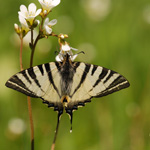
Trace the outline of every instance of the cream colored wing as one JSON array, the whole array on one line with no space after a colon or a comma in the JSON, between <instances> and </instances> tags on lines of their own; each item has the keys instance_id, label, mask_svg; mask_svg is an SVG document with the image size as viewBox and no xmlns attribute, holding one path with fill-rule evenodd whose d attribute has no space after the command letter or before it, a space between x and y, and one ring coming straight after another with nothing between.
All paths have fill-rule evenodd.
<instances>
[{"instance_id":1,"label":"cream colored wing","mask_svg":"<svg viewBox=\"0 0 150 150\"><path fill-rule=\"evenodd\" d=\"M80 63L76 69L73 79L72 87L70 95L70 103L68 104L68 108L70 108L74 106L83 105L83 107L85 102L89 102L92 97L101 97L112 93L120 90L129 86L129 83L123 76L116 72L99 66L89 64L81 63Z\"/></svg>"},{"instance_id":2,"label":"cream colored wing","mask_svg":"<svg viewBox=\"0 0 150 150\"><path fill-rule=\"evenodd\" d=\"M52 62L50 63L44 64L33 67L22 71L18 73L13 76L6 82L6 86L10 88L14 89L25 94L25 95L33 97L37 97L41 98L48 103L60 103L61 93L60 80L60 76L58 70L58 63L54 62Z\"/></svg>"}]
</instances>

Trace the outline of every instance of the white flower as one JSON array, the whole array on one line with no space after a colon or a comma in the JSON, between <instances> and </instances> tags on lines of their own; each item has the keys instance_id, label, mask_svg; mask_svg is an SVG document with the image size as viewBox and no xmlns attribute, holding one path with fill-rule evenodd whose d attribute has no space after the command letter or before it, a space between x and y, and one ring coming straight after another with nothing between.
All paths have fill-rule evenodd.
<instances>
[{"instance_id":1,"label":"white flower","mask_svg":"<svg viewBox=\"0 0 150 150\"><path fill-rule=\"evenodd\" d=\"M64 59L62 54L60 52L55 58L56 61L58 62L62 62Z\"/></svg>"},{"instance_id":2,"label":"white flower","mask_svg":"<svg viewBox=\"0 0 150 150\"><path fill-rule=\"evenodd\" d=\"M32 25L35 18L35 17L39 15L42 9L38 9L36 12L36 5L33 3L31 3L28 7L28 11L25 5L21 5L20 7L20 11L18 12L19 16L22 16L25 20L26 18L26 22L27 20L30 24L31 25Z\"/></svg>"},{"instance_id":3,"label":"white flower","mask_svg":"<svg viewBox=\"0 0 150 150\"><path fill-rule=\"evenodd\" d=\"M19 22L20 20L22 31L23 29L26 33L30 30L28 25L26 21L23 17L19 15Z\"/></svg>"},{"instance_id":4,"label":"white flower","mask_svg":"<svg viewBox=\"0 0 150 150\"><path fill-rule=\"evenodd\" d=\"M72 51L65 52L61 51L60 52L55 58L56 61L58 62L62 62L64 59L65 55L69 55L71 60L72 61L76 60L74 59L79 55L77 54L73 55Z\"/></svg>"},{"instance_id":5,"label":"white flower","mask_svg":"<svg viewBox=\"0 0 150 150\"><path fill-rule=\"evenodd\" d=\"M57 6L60 2L60 0L38 0L42 7L43 11L46 10L47 12L48 14L52 8Z\"/></svg>"},{"instance_id":6,"label":"white flower","mask_svg":"<svg viewBox=\"0 0 150 150\"><path fill-rule=\"evenodd\" d=\"M61 49L60 47L61 51L69 51L73 50L77 51L78 49L71 47L69 45L66 41L65 44L61 44Z\"/></svg>"},{"instance_id":7,"label":"white flower","mask_svg":"<svg viewBox=\"0 0 150 150\"><path fill-rule=\"evenodd\" d=\"M71 47L66 43L67 44L62 44L61 46L61 50L64 51L70 51L71 49Z\"/></svg>"},{"instance_id":8,"label":"white flower","mask_svg":"<svg viewBox=\"0 0 150 150\"><path fill-rule=\"evenodd\" d=\"M70 47L68 43L67 44L66 40L64 44L61 44L60 51L58 55L57 55L55 59L56 59L57 62L62 62L64 59L65 55L69 55L71 60L72 61L76 60L74 59L79 55L77 54L73 55L72 49L73 50L77 51L78 49Z\"/></svg>"},{"instance_id":9,"label":"white flower","mask_svg":"<svg viewBox=\"0 0 150 150\"><path fill-rule=\"evenodd\" d=\"M49 22L49 18L46 18L44 23L43 28L44 34L48 35L52 33L52 28L51 27L55 25L57 22L57 21L58 20L54 19L50 21Z\"/></svg>"},{"instance_id":10,"label":"white flower","mask_svg":"<svg viewBox=\"0 0 150 150\"><path fill-rule=\"evenodd\" d=\"M17 26L19 25L15 23L14 26L14 28L16 32L19 36L19 37L23 38L30 30L30 29L26 21L23 17L19 15L19 19L21 26L22 27Z\"/></svg>"}]
</instances>

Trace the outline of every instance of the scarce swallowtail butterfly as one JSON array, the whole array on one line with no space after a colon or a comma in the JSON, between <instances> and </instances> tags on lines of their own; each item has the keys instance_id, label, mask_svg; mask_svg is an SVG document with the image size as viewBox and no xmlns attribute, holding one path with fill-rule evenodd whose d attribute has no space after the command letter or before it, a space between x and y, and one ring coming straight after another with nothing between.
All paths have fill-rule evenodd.
<instances>
[{"instance_id":1,"label":"scarce swallowtail butterfly","mask_svg":"<svg viewBox=\"0 0 150 150\"><path fill-rule=\"evenodd\" d=\"M58 119L57 126L59 123L60 117L64 110L69 114L71 123L72 125L72 119L73 111L78 109L79 106L84 106L86 102L90 102L92 98L97 97L102 97L112 93L128 87L130 85L126 78L116 72L97 65L89 64L81 62L76 62L72 61L71 56L68 52L63 55L63 62L52 62L36 66L22 71L14 75L6 82L6 86L13 89L18 91L28 96L36 98L41 98L48 106L49 107L54 107L54 111L58 111Z\"/></svg>"}]
</instances>

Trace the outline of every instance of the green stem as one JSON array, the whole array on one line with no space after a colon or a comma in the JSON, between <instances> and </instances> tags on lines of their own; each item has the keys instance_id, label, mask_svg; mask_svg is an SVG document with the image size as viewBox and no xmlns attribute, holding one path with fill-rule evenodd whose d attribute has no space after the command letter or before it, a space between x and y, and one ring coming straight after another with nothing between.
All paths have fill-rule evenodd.
<instances>
[{"instance_id":1,"label":"green stem","mask_svg":"<svg viewBox=\"0 0 150 150\"><path fill-rule=\"evenodd\" d=\"M31 52L30 63L30 67L32 67L33 63L34 51L35 53L35 48L39 39L40 39L40 34L39 34L36 39L33 45L31 41L31 48L32 46Z\"/></svg>"},{"instance_id":2,"label":"green stem","mask_svg":"<svg viewBox=\"0 0 150 150\"><path fill-rule=\"evenodd\" d=\"M28 95L27 97L28 107L29 117L30 123L31 137L31 150L34 150L34 127L33 123L32 110L31 103L31 99Z\"/></svg>"},{"instance_id":3,"label":"green stem","mask_svg":"<svg viewBox=\"0 0 150 150\"><path fill-rule=\"evenodd\" d=\"M23 69L22 56L23 43L23 38L20 38L21 42L20 47L20 69L22 72Z\"/></svg>"},{"instance_id":4,"label":"green stem","mask_svg":"<svg viewBox=\"0 0 150 150\"><path fill-rule=\"evenodd\" d=\"M32 110L31 103L31 99L28 95L27 97L28 107L29 117L30 123L31 137L31 150L34 150L34 127L33 123ZM31 29L31 45L32 45L34 41L33 40L33 29ZM31 60L30 63L31 64ZM31 67L31 65L29 66Z\"/></svg>"}]
</instances>

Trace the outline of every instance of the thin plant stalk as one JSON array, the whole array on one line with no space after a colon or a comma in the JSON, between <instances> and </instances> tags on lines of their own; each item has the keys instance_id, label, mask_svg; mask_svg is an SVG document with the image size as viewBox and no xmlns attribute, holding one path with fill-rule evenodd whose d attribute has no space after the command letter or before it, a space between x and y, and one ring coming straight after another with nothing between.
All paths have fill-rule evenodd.
<instances>
[{"instance_id":1,"label":"thin plant stalk","mask_svg":"<svg viewBox=\"0 0 150 150\"><path fill-rule=\"evenodd\" d=\"M20 69L22 72L23 69L22 56L23 43L23 38L20 38L21 42L20 47Z\"/></svg>"},{"instance_id":2,"label":"thin plant stalk","mask_svg":"<svg viewBox=\"0 0 150 150\"><path fill-rule=\"evenodd\" d=\"M34 150L34 127L32 113L31 101L31 97L27 96L28 106L29 116L30 122L31 136L31 150ZM31 52L30 63L30 67L34 66L33 65L33 58L35 50L36 45L38 41L40 38L40 34L38 35L34 43L33 34L33 29L31 29L31 46L30 44L31 48Z\"/></svg>"},{"instance_id":3,"label":"thin plant stalk","mask_svg":"<svg viewBox=\"0 0 150 150\"><path fill-rule=\"evenodd\" d=\"M55 145L57 137L59 127L60 115L58 115L57 125L56 128L54 137L53 142L51 148L51 150L55 150Z\"/></svg>"},{"instance_id":4,"label":"thin plant stalk","mask_svg":"<svg viewBox=\"0 0 150 150\"><path fill-rule=\"evenodd\" d=\"M30 63L30 67L32 67L33 63L33 59L36 45L38 41L40 38L40 34L39 34L36 39L33 45L31 42L31 50L32 48L31 52ZM31 33L31 35L32 35L32 34Z\"/></svg>"},{"instance_id":5,"label":"thin plant stalk","mask_svg":"<svg viewBox=\"0 0 150 150\"><path fill-rule=\"evenodd\" d=\"M30 123L31 137L31 150L34 150L34 127L32 113L31 99L28 95L27 97L28 107L29 117ZM33 44L33 31L31 28L31 44ZM30 62L30 67L32 67L32 64L33 60L31 63L31 59Z\"/></svg>"},{"instance_id":6,"label":"thin plant stalk","mask_svg":"<svg viewBox=\"0 0 150 150\"><path fill-rule=\"evenodd\" d=\"M27 98L28 108L29 116L30 124L31 138L31 150L34 150L34 127L32 113L31 100L31 99L28 95Z\"/></svg>"},{"instance_id":7,"label":"thin plant stalk","mask_svg":"<svg viewBox=\"0 0 150 150\"><path fill-rule=\"evenodd\" d=\"M31 99L28 95L27 97L28 108L29 116L30 123L31 137L31 150L34 150L34 129L32 115L31 100ZM22 72L23 68L22 57L23 43L23 38L20 38L21 42L20 47L20 69Z\"/></svg>"}]
</instances>

